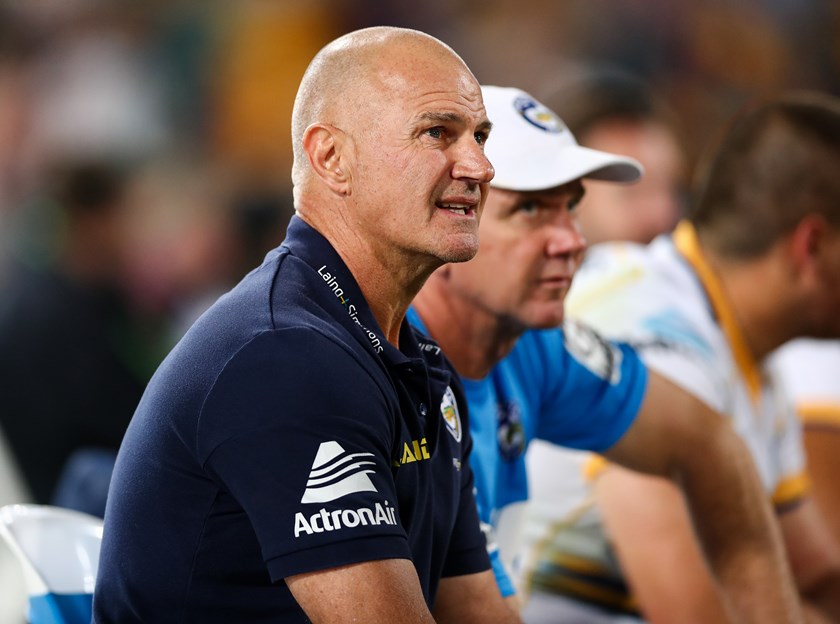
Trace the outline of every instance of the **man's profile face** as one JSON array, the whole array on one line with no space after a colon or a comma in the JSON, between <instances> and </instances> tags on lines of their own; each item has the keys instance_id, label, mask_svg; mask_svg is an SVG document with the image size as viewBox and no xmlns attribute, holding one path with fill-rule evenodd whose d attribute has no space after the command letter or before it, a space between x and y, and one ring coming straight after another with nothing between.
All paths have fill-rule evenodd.
<instances>
[{"instance_id":1,"label":"man's profile face","mask_svg":"<svg viewBox=\"0 0 840 624\"><path fill-rule=\"evenodd\" d=\"M359 125L353 135L356 165L353 182L353 192L361 214L361 225L374 245L383 242L403 255L435 258L437 263L463 261L472 258L478 249L478 220L493 171L484 153L484 142L490 130L478 83L461 62L454 57L432 52L429 58L418 56L392 59L373 77L368 109L357 113L368 121Z\"/></svg>"},{"instance_id":2,"label":"man's profile face","mask_svg":"<svg viewBox=\"0 0 840 624\"><path fill-rule=\"evenodd\" d=\"M639 181L631 185L616 184L608 181L587 181L587 195L580 213L580 222L583 232L590 244L614 240L626 240L645 244L660 234L672 230L682 211L682 198L684 161L676 136L663 124L651 121L617 119L606 121L590 129L581 139L581 144L594 149L635 158L644 166L645 172Z\"/></svg>"},{"instance_id":3,"label":"man's profile face","mask_svg":"<svg viewBox=\"0 0 840 624\"><path fill-rule=\"evenodd\" d=\"M585 242L579 230L573 211L583 194L583 186L578 180L543 192L517 192L493 188L488 196L480 228L481 246L475 258L469 262L449 268L451 285L457 295L470 300L472 304L525 329L554 327L562 322L565 297L585 251Z\"/></svg>"}]
</instances>

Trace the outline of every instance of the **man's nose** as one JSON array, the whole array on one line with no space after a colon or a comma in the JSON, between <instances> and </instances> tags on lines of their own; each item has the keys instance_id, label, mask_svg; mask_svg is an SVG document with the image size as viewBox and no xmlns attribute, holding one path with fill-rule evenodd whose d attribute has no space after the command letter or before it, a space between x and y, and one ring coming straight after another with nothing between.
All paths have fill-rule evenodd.
<instances>
[{"instance_id":1,"label":"man's nose","mask_svg":"<svg viewBox=\"0 0 840 624\"><path fill-rule=\"evenodd\" d=\"M483 147L473 139L467 139L462 146L458 148L452 174L455 179L463 179L476 182L481 184L488 183L492 180L495 174L495 170L489 160L485 155Z\"/></svg>"},{"instance_id":2,"label":"man's nose","mask_svg":"<svg viewBox=\"0 0 840 624\"><path fill-rule=\"evenodd\" d=\"M546 246L546 253L549 257L562 256L567 255L575 258L581 255L585 251L587 244L586 240L581 231L579 226L571 216L568 216L549 226L549 231Z\"/></svg>"}]
</instances>

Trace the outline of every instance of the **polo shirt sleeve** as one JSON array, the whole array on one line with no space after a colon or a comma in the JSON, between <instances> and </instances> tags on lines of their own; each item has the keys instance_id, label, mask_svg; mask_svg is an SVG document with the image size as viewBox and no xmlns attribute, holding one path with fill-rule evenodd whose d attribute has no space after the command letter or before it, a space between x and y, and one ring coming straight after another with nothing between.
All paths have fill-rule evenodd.
<instances>
[{"instance_id":1,"label":"polo shirt sleeve","mask_svg":"<svg viewBox=\"0 0 840 624\"><path fill-rule=\"evenodd\" d=\"M776 509L780 513L793 509L809 496L811 488L811 481L806 466L805 451L802 438L802 426L794 403L795 397L791 396L789 387L785 387L783 382L787 379L784 374L791 372L777 353L768 363L764 372L770 386L775 389L775 400L777 407L773 424L772 451L769 456L774 461L773 468L774 483L770 484L772 491L772 501Z\"/></svg>"},{"instance_id":2,"label":"polo shirt sleeve","mask_svg":"<svg viewBox=\"0 0 840 624\"><path fill-rule=\"evenodd\" d=\"M602 451L612 446L627 430L638 414L646 388L647 370L635 351L627 345L607 341L593 330L578 322L566 321L562 330L551 330L532 333L534 359L542 370L545 377L535 434L537 438L567 447L596 451Z\"/></svg>"},{"instance_id":3,"label":"polo shirt sleeve","mask_svg":"<svg viewBox=\"0 0 840 624\"><path fill-rule=\"evenodd\" d=\"M802 431L793 404L789 403L785 407L776 424L774 441L775 449L771 457L776 461L775 471L776 481L773 487L772 496L772 501L777 511L783 512L794 508L810 495L811 481L806 469L805 454L801 435Z\"/></svg>"},{"instance_id":4,"label":"polo shirt sleeve","mask_svg":"<svg viewBox=\"0 0 840 624\"><path fill-rule=\"evenodd\" d=\"M313 330L294 328L262 333L255 337L228 362L207 397L198 424L196 452L206 471L238 502L251 523L273 582L291 575L363 561L387 558L411 558L406 532L401 526L391 462L396 407L381 385L383 377L372 359L368 362L347 347Z\"/></svg>"}]
</instances>

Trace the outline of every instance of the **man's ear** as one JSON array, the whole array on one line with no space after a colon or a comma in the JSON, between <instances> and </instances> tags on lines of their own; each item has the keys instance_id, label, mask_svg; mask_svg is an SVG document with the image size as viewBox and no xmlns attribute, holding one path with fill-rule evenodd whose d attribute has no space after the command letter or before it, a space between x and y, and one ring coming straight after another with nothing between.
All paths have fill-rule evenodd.
<instances>
[{"instance_id":1,"label":"man's ear","mask_svg":"<svg viewBox=\"0 0 840 624\"><path fill-rule=\"evenodd\" d=\"M350 180L346 167L342 167L344 160L344 149L347 143L345 133L338 128L328 124L311 124L304 133L302 143L312 169L325 185L338 195L346 196L350 194Z\"/></svg>"},{"instance_id":2,"label":"man's ear","mask_svg":"<svg viewBox=\"0 0 840 624\"><path fill-rule=\"evenodd\" d=\"M824 243L824 239L828 225L824 217L818 214L808 214L799 221L790 235L789 240L789 248L793 265L799 272L811 273L818 268L821 247Z\"/></svg>"}]
</instances>

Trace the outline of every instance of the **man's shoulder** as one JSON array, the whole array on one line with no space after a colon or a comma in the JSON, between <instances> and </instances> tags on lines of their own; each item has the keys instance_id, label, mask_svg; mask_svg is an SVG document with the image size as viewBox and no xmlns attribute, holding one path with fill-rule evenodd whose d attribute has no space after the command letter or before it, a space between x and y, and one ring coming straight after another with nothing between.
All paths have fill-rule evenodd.
<instances>
[{"instance_id":1,"label":"man's shoulder","mask_svg":"<svg viewBox=\"0 0 840 624\"><path fill-rule=\"evenodd\" d=\"M590 325L611 339L630 343L642 357L647 365L676 381L704 378L709 388L717 388L717 381L725 376L728 348L722 340L702 286L693 270L676 249L670 237L661 237L648 246L621 243L598 245L587 259L579 282L577 276L569 298L569 315ZM704 396L714 390L704 390Z\"/></svg>"},{"instance_id":2,"label":"man's shoulder","mask_svg":"<svg viewBox=\"0 0 840 624\"><path fill-rule=\"evenodd\" d=\"M575 280L567 301L567 311L570 316L583 321L610 338L633 341L639 332L646 333L651 318L667 317L671 321L678 317L682 325L702 324L705 308L703 291L692 270L678 254L669 238L664 237L647 246L627 243L609 243L595 246Z\"/></svg>"},{"instance_id":3,"label":"man's shoulder","mask_svg":"<svg viewBox=\"0 0 840 624\"><path fill-rule=\"evenodd\" d=\"M253 388L265 383L277 388L297 385L304 391L303 371L319 369L323 380L338 376L369 380L378 379L378 366L361 342L350 335L346 328L327 312L317 296L309 297L302 287L309 279L294 258L283 253L281 248L206 311L194 324L161 364L146 393L164 396L176 395L180 406L192 404L196 415L210 393L223 377L238 377L243 385Z\"/></svg>"},{"instance_id":4,"label":"man's shoulder","mask_svg":"<svg viewBox=\"0 0 840 624\"><path fill-rule=\"evenodd\" d=\"M343 344L350 351L363 349L358 341L350 340L346 329L330 308L331 300L325 296L321 284L311 267L290 253L288 249L282 246L269 253L262 265L250 272L236 286L214 303L187 333L182 341L186 348L207 352L207 356L228 361L250 343L258 344L270 340L281 344L285 338L294 342L299 333L307 334L315 342L324 340ZM300 352L299 357L317 357L318 349L314 348Z\"/></svg>"},{"instance_id":5,"label":"man's shoulder","mask_svg":"<svg viewBox=\"0 0 840 624\"><path fill-rule=\"evenodd\" d=\"M605 243L593 246L587 253L586 260L574 279L574 283L569 295L569 307L584 307L602 302L613 302L627 295L633 295L643 290L646 294L645 302L655 306L661 301L669 301L678 291L674 286L691 278L691 272L676 252L669 238L663 237L648 245L623 242Z\"/></svg>"}]
</instances>

